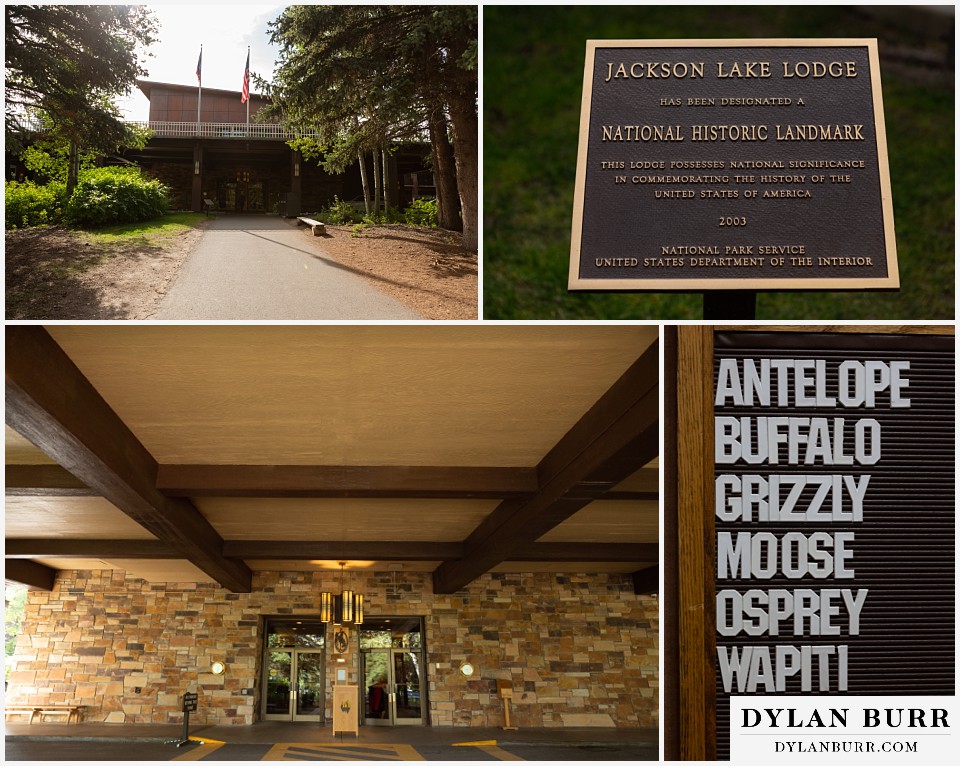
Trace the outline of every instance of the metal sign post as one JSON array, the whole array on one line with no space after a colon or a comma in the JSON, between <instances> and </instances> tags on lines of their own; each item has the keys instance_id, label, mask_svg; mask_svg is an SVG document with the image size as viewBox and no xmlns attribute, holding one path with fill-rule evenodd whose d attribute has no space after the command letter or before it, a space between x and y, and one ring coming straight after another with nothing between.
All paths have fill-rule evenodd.
<instances>
[{"instance_id":1,"label":"metal sign post","mask_svg":"<svg viewBox=\"0 0 960 766\"><path fill-rule=\"evenodd\" d=\"M196 712L198 708L198 693L185 692L183 696L182 705L182 711L184 715L183 724L183 733L180 741L174 743L178 748L190 742L188 735L189 727L189 718L190 712Z\"/></svg>"}]
</instances>

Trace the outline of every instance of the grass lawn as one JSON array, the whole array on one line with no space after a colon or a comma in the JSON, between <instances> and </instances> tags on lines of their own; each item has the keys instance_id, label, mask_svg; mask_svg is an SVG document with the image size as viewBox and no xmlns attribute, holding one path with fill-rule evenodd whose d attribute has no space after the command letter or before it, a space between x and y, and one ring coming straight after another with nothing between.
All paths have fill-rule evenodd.
<instances>
[{"instance_id":1,"label":"grass lawn","mask_svg":"<svg viewBox=\"0 0 960 766\"><path fill-rule=\"evenodd\" d=\"M954 92L952 72L894 63L883 57L887 48L931 49L931 42L902 23L882 21L853 8L824 6L705 6L663 7L635 6L575 6L533 7L489 6L484 9L484 319L699 319L703 314L700 294L572 294L566 289L585 44L586 39L876 37L880 40L881 70L901 284L900 292L847 292L760 293L757 304L757 319L859 320L954 319ZM943 27L952 40L952 20L944 16Z\"/></svg>"},{"instance_id":2,"label":"grass lawn","mask_svg":"<svg viewBox=\"0 0 960 766\"><path fill-rule=\"evenodd\" d=\"M107 246L144 245L171 238L197 226L207 218L203 213L181 212L167 214L162 217L149 221L78 230L78 234L91 243Z\"/></svg>"}]
</instances>

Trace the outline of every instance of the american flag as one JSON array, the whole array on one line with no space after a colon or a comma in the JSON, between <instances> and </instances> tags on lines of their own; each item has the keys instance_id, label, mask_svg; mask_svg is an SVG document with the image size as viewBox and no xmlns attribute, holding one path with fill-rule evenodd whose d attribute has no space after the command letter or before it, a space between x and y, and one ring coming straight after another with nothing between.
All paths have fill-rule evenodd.
<instances>
[{"instance_id":1,"label":"american flag","mask_svg":"<svg viewBox=\"0 0 960 766\"><path fill-rule=\"evenodd\" d=\"M201 78L202 54L202 45L201 47L200 54L198 58L198 61L196 69L196 75L198 80L198 84L202 83Z\"/></svg>"},{"instance_id":2,"label":"american flag","mask_svg":"<svg viewBox=\"0 0 960 766\"><path fill-rule=\"evenodd\" d=\"M248 49L248 54L245 67L242 92L241 103L246 103L249 99L249 79L250 75L249 68L249 61L250 53Z\"/></svg>"}]
</instances>

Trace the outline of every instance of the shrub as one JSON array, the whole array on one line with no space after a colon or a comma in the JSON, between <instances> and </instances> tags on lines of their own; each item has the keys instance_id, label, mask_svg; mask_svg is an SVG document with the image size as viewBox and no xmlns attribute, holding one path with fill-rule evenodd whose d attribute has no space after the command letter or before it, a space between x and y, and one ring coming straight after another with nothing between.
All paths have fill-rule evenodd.
<instances>
[{"instance_id":1,"label":"shrub","mask_svg":"<svg viewBox=\"0 0 960 766\"><path fill-rule=\"evenodd\" d=\"M65 200L65 185L60 183L52 183L41 187L31 182L20 183L13 181L8 181L5 186L5 228L9 229L57 223L62 219Z\"/></svg>"},{"instance_id":2,"label":"shrub","mask_svg":"<svg viewBox=\"0 0 960 766\"><path fill-rule=\"evenodd\" d=\"M431 198L420 198L413 201L411 205L404 211L405 222L411 225L437 227L438 217L437 204L435 199Z\"/></svg>"},{"instance_id":3,"label":"shrub","mask_svg":"<svg viewBox=\"0 0 960 766\"><path fill-rule=\"evenodd\" d=\"M140 176L139 169L108 167L88 170L83 174L66 207L66 220L73 225L97 226L118 223L127 223L148 220L161 216L168 208L168 188L158 181L146 179Z\"/></svg>"},{"instance_id":4,"label":"shrub","mask_svg":"<svg viewBox=\"0 0 960 766\"><path fill-rule=\"evenodd\" d=\"M320 212L321 220L332 225L340 225L359 222L359 214L350 203L341 200L335 195L333 202Z\"/></svg>"}]
</instances>

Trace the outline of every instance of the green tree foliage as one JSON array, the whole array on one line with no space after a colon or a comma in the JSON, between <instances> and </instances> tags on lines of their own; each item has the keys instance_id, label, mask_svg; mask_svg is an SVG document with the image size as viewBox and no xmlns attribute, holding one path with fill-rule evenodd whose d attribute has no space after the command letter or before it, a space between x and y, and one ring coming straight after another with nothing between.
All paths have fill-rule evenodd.
<instances>
[{"instance_id":1,"label":"green tree foliage","mask_svg":"<svg viewBox=\"0 0 960 766\"><path fill-rule=\"evenodd\" d=\"M48 133L39 136L20 152L20 159L26 168L38 181L66 183L68 179L69 163L71 155L71 143L58 135ZM127 131L127 138L124 143L126 147L142 149L151 135L149 129L130 124ZM94 150L78 150L76 157L79 173L95 167L99 153Z\"/></svg>"},{"instance_id":2,"label":"green tree foliage","mask_svg":"<svg viewBox=\"0 0 960 766\"><path fill-rule=\"evenodd\" d=\"M150 11L142 6L54 5L17 6L8 4L5 8L5 137L8 150L22 149L32 119L41 114L47 121L50 132L66 141L75 150L70 158L68 188L76 178L76 146L108 153L132 140L129 131L121 121L113 99L133 87L137 78L146 74L138 61L137 48L154 42L157 24Z\"/></svg>"},{"instance_id":3,"label":"green tree foliage","mask_svg":"<svg viewBox=\"0 0 960 766\"><path fill-rule=\"evenodd\" d=\"M8 582L5 586L5 657L11 657L15 652L17 638L20 633L27 595L27 588L23 585Z\"/></svg>"},{"instance_id":4,"label":"green tree foliage","mask_svg":"<svg viewBox=\"0 0 960 766\"><path fill-rule=\"evenodd\" d=\"M164 215L168 206L168 189L160 181L141 178L138 168L107 167L89 170L84 174L69 200L65 213L67 222L74 225L96 226L149 220Z\"/></svg>"},{"instance_id":5,"label":"green tree foliage","mask_svg":"<svg viewBox=\"0 0 960 766\"><path fill-rule=\"evenodd\" d=\"M404 212L406 222L411 225L432 227L437 225L437 220L438 216L436 200L428 198L419 198L412 203Z\"/></svg>"},{"instance_id":6,"label":"green tree foliage","mask_svg":"<svg viewBox=\"0 0 960 766\"><path fill-rule=\"evenodd\" d=\"M308 156L321 156L328 170L343 170L363 153L427 134L428 117L439 112L448 115L453 132L458 187L463 214L464 246L477 249L477 6L401 6L296 6L288 8L272 25L272 41L282 46L272 89L273 104L259 113L265 118L280 117L290 129L319 131L320 139L301 139L294 145Z\"/></svg>"},{"instance_id":7,"label":"green tree foliage","mask_svg":"<svg viewBox=\"0 0 960 766\"><path fill-rule=\"evenodd\" d=\"M8 181L5 185L5 228L10 229L31 227L57 223L62 220L66 197L66 188L64 183L54 182L40 186L28 181L23 183Z\"/></svg>"}]
</instances>

